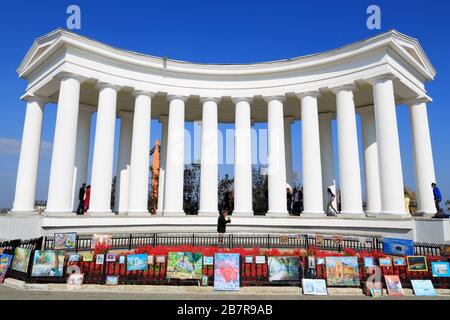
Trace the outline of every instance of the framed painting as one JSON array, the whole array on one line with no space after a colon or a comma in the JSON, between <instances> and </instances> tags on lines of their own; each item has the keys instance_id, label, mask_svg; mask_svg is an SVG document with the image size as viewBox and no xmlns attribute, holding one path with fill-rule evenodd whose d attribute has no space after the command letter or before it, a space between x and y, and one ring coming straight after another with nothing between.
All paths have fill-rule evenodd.
<instances>
[{"instance_id":1,"label":"framed painting","mask_svg":"<svg viewBox=\"0 0 450 320\"><path fill-rule=\"evenodd\" d=\"M97 254L96 257L96 264L98 265L102 265L104 264L105 256L104 254Z\"/></svg>"},{"instance_id":2,"label":"framed painting","mask_svg":"<svg viewBox=\"0 0 450 320\"><path fill-rule=\"evenodd\" d=\"M392 267L392 261L390 257L385 257L387 258L379 258L379 266L382 267Z\"/></svg>"},{"instance_id":3,"label":"framed painting","mask_svg":"<svg viewBox=\"0 0 450 320\"><path fill-rule=\"evenodd\" d=\"M385 275L385 281L389 296L402 296L404 295L402 286L398 275Z\"/></svg>"},{"instance_id":4,"label":"framed painting","mask_svg":"<svg viewBox=\"0 0 450 320\"><path fill-rule=\"evenodd\" d=\"M11 269L20 272L25 273L28 271L28 267L30 259L31 251L30 249L21 248L17 247L14 254L13 260L11 265Z\"/></svg>"},{"instance_id":5,"label":"framed painting","mask_svg":"<svg viewBox=\"0 0 450 320\"><path fill-rule=\"evenodd\" d=\"M374 258L372 257L364 257L364 267L369 268L373 268L375 267Z\"/></svg>"},{"instance_id":6,"label":"framed painting","mask_svg":"<svg viewBox=\"0 0 450 320\"><path fill-rule=\"evenodd\" d=\"M321 279L302 279L302 284L303 294L306 295L321 295L325 296L328 295L326 284L325 280Z\"/></svg>"},{"instance_id":7,"label":"framed painting","mask_svg":"<svg viewBox=\"0 0 450 320\"><path fill-rule=\"evenodd\" d=\"M201 253L183 252L168 252L167 266L166 277L169 279L202 279L202 267L203 257Z\"/></svg>"},{"instance_id":8,"label":"framed painting","mask_svg":"<svg viewBox=\"0 0 450 320\"><path fill-rule=\"evenodd\" d=\"M270 282L279 281L299 281L299 261L298 257L280 256L273 256L268 258L268 262L269 280Z\"/></svg>"},{"instance_id":9,"label":"framed painting","mask_svg":"<svg viewBox=\"0 0 450 320\"><path fill-rule=\"evenodd\" d=\"M383 238L383 251L385 254L392 255L413 255L414 253L414 242L411 240L400 239L392 238Z\"/></svg>"},{"instance_id":10,"label":"framed painting","mask_svg":"<svg viewBox=\"0 0 450 320\"><path fill-rule=\"evenodd\" d=\"M432 273L433 277L450 277L450 266L449 262L433 262L431 263L432 269Z\"/></svg>"},{"instance_id":11,"label":"framed painting","mask_svg":"<svg viewBox=\"0 0 450 320\"><path fill-rule=\"evenodd\" d=\"M427 260L425 256L407 256L407 261L408 271L413 272L427 272L428 270Z\"/></svg>"},{"instance_id":12,"label":"framed painting","mask_svg":"<svg viewBox=\"0 0 450 320\"><path fill-rule=\"evenodd\" d=\"M216 253L214 257L214 290L223 291L238 291L240 288L240 255L233 253Z\"/></svg>"},{"instance_id":13,"label":"framed painting","mask_svg":"<svg viewBox=\"0 0 450 320\"><path fill-rule=\"evenodd\" d=\"M344 256L342 257L326 257L327 286L359 286L359 270L358 261L357 257Z\"/></svg>"},{"instance_id":14,"label":"framed painting","mask_svg":"<svg viewBox=\"0 0 450 320\"><path fill-rule=\"evenodd\" d=\"M147 269L147 254L131 254L127 256L127 266L126 270L129 271L142 271Z\"/></svg>"},{"instance_id":15,"label":"framed painting","mask_svg":"<svg viewBox=\"0 0 450 320\"><path fill-rule=\"evenodd\" d=\"M54 249L57 250L67 250L74 249L76 248L77 234L78 233L55 233L54 236Z\"/></svg>"},{"instance_id":16,"label":"framed painting","mask_svg":"<svg viewBox=\"0 0 450 320\"><path fill-rule=\"evenodd\" d=\"M3 253L0 257L0 284L2 284L5 278L7 272L10 266L12 259L12 255L4 254Z\"/></svg>"},{"instance_id":17,"label":"framed painting","mask_svg":"<svg viewBox=\"0 0 450 320\"><path fill-rule=\"evenodd\" d=\"M256 256L255 259L256 264L265 264L266 262L266 257L264 256Z\"/></svg>"},{"instance_id":18,"label":"framed painting","mask_svg":"<svg viewBox=\"0 0 450 320\"><path fill-rule=\"evenodd\" d=\"M68 257L68 262L79 262L80 260L80 254L70 254Z\"/></svg>"},{"instance_id":19,"label":"framed painting","mask_svg":"<svg viewBox=\"0 0 450 320\"><path fill-rule=\"evenodd\" d=\"M103 244L109 247L113 246L112 245L112 235L110 234L95 234L92 236L91 243L91 249L95 249L97 245L103 245Z\"/></svg>"},{"instance_id":20,"label":"framed painting","mask_svg":"<svg viewBox=\"0 0 450 320\"><path fill-rule=\"evenodd\" d=\"M119 282L119 276L117 275L108 275L107 277L106 275L105 285L112 286L117 286Z\"/></svg>"},{"instance_id":21,"label":"framed painting","mask_svg":"<svg viewBox=\"0 0 450 320\"><path fill-rule=\"evenodd\" d=\"M35 250L34 256L31 277L62 277L63 273L65 254L63 250Z\"/></svg>"},{"instance_id":22,"label":"framed painting","mask_svg":"<svg viewBox=\"0 0 450 320\"><path fill-rule=\"evenodd\" d=\"M203 259L203 265L206 266L213 266L213 260L214 260L213 256L204 256Z\"/></svg>"},{"instance_id":23,"label":"framed painting","mask_svg":"<svg viewBox=\"0 0 450 320\"><path fill-rule=\"evenodd\" d=\"M67 280L67 285L69 289L80 289L83 284L84 278L84 274L76 273L72 273L74 274L70 274Z\"/></svg>"},{"instance_id":24,"label":"framed painting","mask_svg":"<svg viewBox=\"0 0 450 320\"><path fill-rule=\"evenodd\" d=\"M245 256L245 257L244 259L245 263L249 264L253 264L254 259L253 256Z\"/></svg>"},{"instance_id":25,"label":"framed painting","mask_svg":"<svg viewBox=\"0 0 450 320\"><path fill-rule=\"evenodd\" d=\"M117 256L118 255L109 253L107 254L106 255L106 262L116 262L117 258Z\"/></svg>"},{"instance_id":26,"label":"framed painting","mask_svg":"<svg viewBox=\"0 0 450 320\"><path fill-rule=\"evenodd\" d=\"M90 252L88 253L84 253L83 256L83 261L86 262L92 262L93 260L94 254Z\"/></svg>"},{"instance_id":27,"label":"framed painting","mask_svg":"<svg viewBox=\"0 0 450 320\"><path fill-rule=\"evenodd\" d=\"M431 281L432 280L411 280L411 282L415 296L436 296L437 294L435 289Z\"/></svg>"},{"instance_id":28,"label":"framed painting","mask_svg":"<svg viewBox=\"0 0 450 320\"><path fill-rule=\"evenodd\" d=\"M397 267L400 266L406 266L406 261L404 257L394 257L393 260L393 265Z\"/></svg>"}]
</instances>

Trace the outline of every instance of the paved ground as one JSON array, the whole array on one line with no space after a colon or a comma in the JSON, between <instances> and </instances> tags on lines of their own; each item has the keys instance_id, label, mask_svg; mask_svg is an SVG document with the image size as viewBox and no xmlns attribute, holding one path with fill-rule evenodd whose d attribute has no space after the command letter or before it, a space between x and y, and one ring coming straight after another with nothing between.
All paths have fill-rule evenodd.
<instances>
[{"instance_id":1,"label":"paved ground","mask_svg":"<svg viewBox=\"0 0 450 320\"><path fill-rule=\"evenodd\" d=\"M319 300L375 300L372 298L360 295L356 296L336 296L318 297L297 295L257 295L253 296L249 295L229 294L162 294L140 293L101 292L64 292L38 291L20 290L4 286L0 286L0 300ZM408 297L396 298L382 297L383 300L450 300L450 296L444 296L432 298L428 298L409 296Z\"/></svg>"}]
</instances>

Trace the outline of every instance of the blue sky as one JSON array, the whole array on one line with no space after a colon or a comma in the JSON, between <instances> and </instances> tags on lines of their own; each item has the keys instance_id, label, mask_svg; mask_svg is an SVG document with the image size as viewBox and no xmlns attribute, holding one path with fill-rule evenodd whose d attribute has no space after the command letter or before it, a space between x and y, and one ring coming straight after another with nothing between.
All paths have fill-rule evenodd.
<instances>
[{"instance_id":1,"label":"blue sky","mask_svg":"<svg viewBox=\"0 0 450 320\"><path fill-rule=\"evenodd\" d=\"M0 12L0 29L2 45L0 52L0 106L2 110L0 130L0 208L12 206L19 150L26 105L18 99L24 92L26 82L17 78L16 70L34 39L66 24L66 8L72 4L80 5L82 12L82 28L79 33L114 46L147 54L197 62L246 63L290 58L331 49L372 36L392 28L419 39L426 52L438 73L436 80L426 86L434 101L429 110L429 116L437 179L445 198L450 198L450 175L447 162L450 157L448 137L450 66L449 20L450 4L446 1L397 0L393 1L361 1L357 0L339 1L281 1L205 1L201 0L189 1L84 1L43 0L39 1L5 1ZM56 108L50 104L45 110L37 199L46 199ZM415 189L410 129L407 110L404 105L397 108L405 185ZM382 30L370 30L366 28L366 8L372 4L380 5L382 13ZM292 128L293 139L294 170L300 173L301 160L300 125L297 121ZM152 122L152 141L160 138L160 128L157 122ZM221 166L220 173L232 173L232 166ZM188 123L187 128L192 130L192 125ZM226 125L222 129L234 126Z\"/></svg>"}]
</instances>

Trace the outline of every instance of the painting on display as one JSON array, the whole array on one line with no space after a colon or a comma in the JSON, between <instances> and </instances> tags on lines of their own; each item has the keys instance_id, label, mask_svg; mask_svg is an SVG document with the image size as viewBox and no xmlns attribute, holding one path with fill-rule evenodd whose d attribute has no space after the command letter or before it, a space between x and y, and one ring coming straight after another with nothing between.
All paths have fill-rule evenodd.
<instances>
[{"instance_id":1,"label":"painting on display","mask_svg":"<svg viewBox=\"0 0 450 320\"><path fill-rule=\"evenodd\" d=\"M67 280L67 284L68 288L79 288L83 285L84 275L85 274L81 274L73 273L75 274L70 274Z\"/></svg>"},{"instance_id":2,"label":"painting on display","mask_svg":"<svg viewBox=\"0 0 450 320\"><path fill-rule=\"evenodd\" d=\"M325 280L321 279L303 279L302 282L303 294L306 295L328 295L327 290L326 284Z\"/></svg>"},{"instance_id":3,"label":"painting on display","mask_svg":"<svg viewBox=\"0 0 450 320\"><path fill-rule=\"evenodd\" d=\"M238 291L240 287L240 255L232 253L216 253L214 259L214 290L225 291Z\"/></svg>"},{"instance_id":4,"label":"painting on display","mask_svg":"<svg viewBox=\"0 0 450 320\"><path fill-rule=\"evenodd\" d=\"M110 254L110 253L106 255L106 262L116 262L117 255L115 254Z\"/></svg>"},{"instance_id":5,"label":"painting on display","mask_svg":"<svg viewBox=\"0 0 450 320\"><path fill-rule=\"evenodd\" d=\"M381 289L374 289L376 288L370 290L370 292L371 296L375 298L379 298L383 296L383 293Z\"/></svg>"},{"instance_id":6,"label":"painting on display","mask_svg":"<svg viewBox=\"0 0 450 320\"><path fill-rule=\"evenodd\" d=\"M80 255L78 254L70 254L68 258L68 262L76 262L80 261Z\"/></svg>"},{"instance_id":7,"label":"painting on display","mask_svg":"<svg viewBox=\"0 0 450 320\"><path fill-rule=\"evenodd\" d=\"M316 235L316 246L320 247L324 245L325 239L323 235Z\"/></svg>"},{"instance_id":8,"label":"painting on display","mask_svg":"<svg viewBox=\"0 0 450 320\"><path fill-rule=\"evenodd\" d=\"M99 265L103 265L104 263L105 255L103 254L97 254L96 259L96 264Z\"/></svg>"},{"instance_id":9,"label":"painting on display","mask_svg":"<svg viewBox=\"0 0 450 320\"><path fill-rule=\"evenodd\" d=\"M407 260L408 271L413 272L427 272L428 268L427 261L425 256L409 256L408 255Z\"/></svg>"},{"instance_id":10,"label":"painting on display","mask_svg":"<svg viewBox=\"0 0 450 320\"><path fill-rule=\"evenodd\" d=\"M203 259L203 265L206 266L213 266L213 260L214 260L212 256L204 256Z\"/></svg>"},{"instance_id":11,"label":"painting on display","mask_svg":"<svg viewBox=\"0 0 450 320\"><path fill-rule=\"evenodd\" d=\"M298 257L290 257L288 256L284 257L280 256L278 257L269 257L268 261L269 281L299 281L299 261Z\"/></svg>"},{"instance_id":12,"label":"painting on display","mask_svg":"<svg viewBox=\"0 0 450 320\"><path fill-rule=\"evenodd\" d=\"M125 264L125 256L122 255L120 256L119 257L118 263L121 264Z\"/></svg>"},{"instance_id":13,"label":"painting on display","mask_svg":"<svg viewBox=\"0 0 450 320\"><path fill-rule=\"evenodd\" d=\"M379 258L379 263L380 267L390 267L392 266L392 262L391 258L387 257L388 258Z\"/></svg>"},{"instance_id":14,"label":"painting on display","mask_svg":"<svg viewBox=\"0 0 450 320\"><path fill-rule=\"evenodd\" d=\"M83 256L83 261L86 262L92 262L93 260L94 254L92 253L84 253Z\"/></svg>"},{"instance_id":15,"label":"painting on display","mask_svg":"<svg viewBox=\"0 0 450 320\"><path fill-rule=\"evenodd\" d=\"M433 277L450 277L450 266L449 262L433 262L431 263L432 267L432 273Z\"/></svg>"},{"instance_id":16,"label":"painting on display","mask_svg":"<svg viewBox=\"0 0 450 320\"><path fill-rule=\"evenodd\" d=\"M54 249L59 250L76 249L77 233L55 233L54 236Z\"/></svg>"},{"instance_id":17,"label":"painting on display","mask_svg":"<svg viewBox=\"0 0 450 320\"><path fill-rule=\"evenodd\" d=\"M63 275L63 270L64 264L65 254L63 250L36 250L34 256L31 277L59 277Z\"/></svg>"},{"instance_id":18,"label":"painting on display","mask_svg":"<svg viewBox=\"0 0 450 320\"><path fill-rule=\"evenodd\" d=\"M146 270L147 266L147 254L132 254L127 256L127 266L126 270L129 271L141 271Z\"/></svg>"},{"instance_id":19,"label":"painting on display","mask_svg":"<svg viewBox=\"0 0 450 320\"><path fill-rule=\"evenodd\" d=\"M399 266L406 266L406 261L404 257L394 257L393 260L393 265L398 267Z\"/></svg>"},{"instance_id":20,"label":"painting on display","mask_svg":"<svg viewBox=\"0 0 450 320\"><path fill-rule=\"evenodd\" d=\"M103 245L103 244L109 247L111 247L112 243L112 235L110 234L95 234L92 236L91 243L91 249L96 249L94 248L98 245Z\"/></svg>"},{"instance_id":21,"label":"painting on display","mask_svg":"<svg viewBox=\"0 0 450 320\"><path fill-rule=\"evenodd\" d=\"M414 243L412 240L408 240L391 238L383 238L383 252L390 255L413 255L414 253Z\"/></svg>"},{"instance_id":22,"label":"painting on display","mask_svg":"<svg viewBox=\"0 0 450 320\"><path fill-rule=\"evenodd\" d=\"M325 263L325 258L317 258L316 264L319 265L324 265Z\"/></svg>"},{"instance_id":23,"label":"painting on display","mask_svg":"<svg viewBox=\"0 0 450 320\"><path fill-rule=\"evenodd\" d=\"M114 286L118 285L119 276L117 275L108 275L110 276L106 276L106 279L105 284L107 285Z\"/></svg>"},{"instance_id":24,"label":"painting on display","mask_svg":"<svg viewBox=\"0 0 450 320\"><path fill-rule=\"evenodd\" d=\"M316 260L315 256L308 256L308 268L311 269L316 269Z\"/></svg>"},{"instance_id":25,"label":"painting on display","mask_svg":"<svg viewBox=\"0 0 450 320\"><path fill-rule=\"evenodd\" d=\"M254 258L253 260L253 256L245 256L244 261L246 262L244 263L253 264Z\"/></svg>"},{"instance_id":26,"label":"painting on display","mask_svg":"<svg viewBox=\"0 0 450 320\"><path fill-rule=\"evenodd\" d=\"M9 268L12 260L12 255L4 254L3 253L0 257L0 284L2 284Z\"/></svg>"},{"instance_id":27,"label":"painting on display","mask_svg":"<svg viewBox=\"0 0 450 320\"><path fill-rule=\"evenodd\" d=\"M208 286L208 282L209 278L208 276L202 276L201 285L202 286Z\"/></svg>"},{"instance_id":28,"label":"painting on display","mask_svg":"<svg viewBox=\"0 0 450 320\"><path fill-rule=\"evenodd\" d=\"M402 296L404 295L402 286L398 275L385 275L385 281L389 296Z\"/></svg>"},{"instance_id":29,"label":"painting on display","mask_svg":"<svg viewBox=\"0 0 450 320\"><path fill-rule=\"evenodd\" d=\"M435 296L437 295L434 287L431 281L432 280L411 280L411 282L415 296Z\"/></svg>"},{"instance_id":30,"label":"painting on display","mask_svg":"<svg viewBox=\"0 0 450 320\"><path fill-rule=\"evenodd\" d=\"M364 257L364 266L367 268L373 268L375 267L374 258L372 257Z\"/></svg>"},{"instance_id":31,"label":"painting on display","mask_svg":"<svg viewBox=\"0 0 450 320\"><path fill-rule=\"evenodd\" d=\"M16 271L25 273L28 271L28 267L31 253L31 250L17 247L15 250L15 252L11 267L11 269Z\"/></svg>"},{"instance_id":32,"label":"painting on display","mask_svg":"<svg viewBox=\"0 0 450 320\"><path fill-rule=\"evenodd\" d=\"M156 259L156 263L160 264L164 264L166 260L165 256L157 256Z\"/></svg>"},{"instance_id":33,"label":"painting on display","mask_svg":"<svg viewBox=\"0 0 450 320\"><path fill-rule=\"evenodd\" d=\"M359 274L358 261L356 257L343 256L345 257L326 257L326 261L327 283L330 286L359 286Z\"/></svg>"},{"instance_id":34,"label":"painting on display","mask_svg":"<svg viewBox=\"0 0 450 320\"><path fill-rule=\"evenodd\" d=\"M147 264L149 265L153 265L154 263L154 256L152 255L148 255L147 258Z\"/></svg>"},{"instance_id":35,"label":"painting on display","mask_svg":"<svg viewBox=\"0 0 450 320\"><path fill-rule=\"evenodd\" d=\"M266 263L266 259L265 256L256 256L255 259L256 264L264 264Z\"/></svg>"},{"instance_id":36,"label":"painting on display","mask_svg":"<svg viewBox=\"0 0 450 320\"><path fill-rule=\"evenodd\" d=\"M167 265L167 269L166 273L168 279L202 279L202 263L203 257L201 253L183 252L169 252L168 256Z\"/></svg>"}]
</instances>

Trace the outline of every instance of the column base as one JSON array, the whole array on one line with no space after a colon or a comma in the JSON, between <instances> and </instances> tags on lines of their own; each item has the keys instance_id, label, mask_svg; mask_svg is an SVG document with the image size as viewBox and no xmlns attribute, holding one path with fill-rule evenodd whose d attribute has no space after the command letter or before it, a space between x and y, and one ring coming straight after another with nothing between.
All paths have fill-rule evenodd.
<instances>
[{"instance_id":1,"label":"column base","mask_svg":"<svg viewBox=\"0 0 450 320\"><path fill-rule=\"evenodd\" d=\"M337 215L338 218L347 219L345 218L352 219L361 219L366 218L366 214L365 213L361 211L362 212L339 212L341 213Z\"/></svg>"},{"instance_id":2,"label":"column base","mask_svg":"<svg viewBox=\"0 0 450 320\"><path fill-rule=\"evenodd\" d=\"M126 213L127 216L134 217L142 217L151 216L150 212L146 211L142 212L130 212Z\"/></svg>"},{"instance_id":3,"label":"column base","mask_svg":"<svg viewBox=\"0 0 450 320\"><path fill-rule=\"evenodd\" d=\"M183 211L163 211L163 215L167 217L173 217L184 216L187 214Z\"/></svg>"},{"instance_id":4,"label":"column base","mask_svg":"<svg viewBox=\"0 0 450 320\"><path fill-rule=\"evenodd\" d=\"M312 212L311 211L307 212L303 211L300 215L301 218L325 218L326 216L325 212L324 211Z\"/></svg>"},{"instance_id":5,"label":"column base","mask_svg":"<svg viewBox=\"0 0 450 320\"><path fill-rule=\"evenodd\" d=\"M270 212L270 211L266 213L266 217L289 217L289 215L288 211L274 212Z\"/></svg>"},{"instance_id":6,"label":"column base","mask_svg":"<svg viewBox=\"0 0 450 320\"><path fill-rule=\"evenodd\" d=\"M111 212L88 212L84 214L85 216L92 217L109 217L117 215L115 213L110 211Z\"/></svg>"},{"instance_id":7,"label":"column base","mask_svg":"<svg viewBox=\"0 0 450 320\"><path fill-rule=\"evenodd\" d=\"M414 217L419 217L430 218L436 215L436 212L431 212L420 211L416 212L412 214L410 214Z\"/></svg>"},{"instance_id":8,"label":"column base","mask_svg":"<svg viewBox=\"0 0 450 320\"><path fill-rule=\"evenodd\" d=\"M10 215L33 215L38 213L38 211L33 208L34 209L13 209L9 212L7 213Z\"/></svg>"},{"instance_id":9,"label":"column base","mask_svg":"<svg viewBox=\"0 0 450 320\"><path fill-rule=\"evenodd\" d=\"M236 210L232 212L232 216L235 217L252 217L254 216L254 212L252 211L238 211Z\"/></svg>"},{"instance_id":10,"label":"column base","mask_svg":"<svg viewBox=\"0 0 450 320\"><path fill-rule=\"evenodd\" d=\"M50 211L52 212L44 211L43 214L44 216L51 217L72 217L76 216L76 212L56 212Z\"/></svg>"},{"instance_id":11,"label":"column base","mask_svg":"<svg viewBox=\"0 0 450 320\"><path fill-rule=\"evenodd\" d=\"M198 216L207 216L212 217L210 216L217 217L219 216L219 211L218 210L216 211L198 211Z\"/></svg>"},{"instance_id":12,"label":"column base","mask_svg":"<svg viewBox=\"0 0 450 320\"><path fill-rule=\"evenodd\" d=\"M375 218L387 219L396 220L409 220L413 219L412 215L408 213L404 212L380 212L376 214L375 213Z\"/></svg>"}]
</instances>

